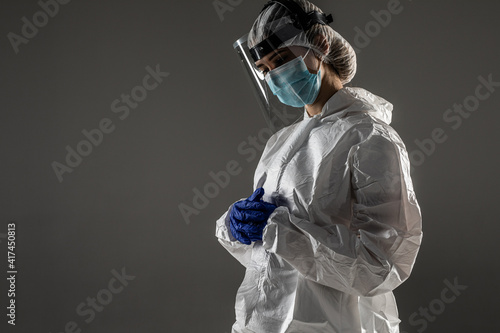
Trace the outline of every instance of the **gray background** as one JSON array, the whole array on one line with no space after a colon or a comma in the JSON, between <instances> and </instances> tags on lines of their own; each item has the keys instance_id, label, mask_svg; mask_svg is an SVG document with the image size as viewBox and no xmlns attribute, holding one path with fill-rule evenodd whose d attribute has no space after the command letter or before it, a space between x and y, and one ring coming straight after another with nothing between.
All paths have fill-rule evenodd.
<instances>
[{"instance_id":1,"label":"gray background","mask_svg":"<svg viewBox=\"0 0 500 333\"><path fill-rule=\"evenodd\" d=\"M4 277L0 284L1 332L63 332L67 323L74 321L83 332L229 332L234 319L234 298L245 269L219 245L214 235L215 221L233 201L251 194L253 172L258 159L239 154L237 147L266 126L231 45L248 30L265 1L233 0L230 9L219 16L212 1L117 1L73 1L60 7L57 14L15 53L7 37L9 31L20 35L23 15L31 21L40 8L36 1L2 0L0 5L1 59L1 127L0 276L6 276L7 252L5 235L8 221L17 220L17 326L6 325L7 285ZM493 92L455 131L443 118L444 111L474 94L479 75L500 82L498 31L500 3L493 1L400 1L403 8L358 54L358 73L350 86L360 86L394 103L393 125L412 153L418 147L414 141L429 138L434 128L442 128L447 137L421 164L413 167L412 174L424 221L424 239L412 277L395 291L404 332L478 332L495 330L499 273L497 200L498 196L498 111L500 91ZM375 20L371 12L386 9L389 1L318 1L314 2L336 18L333 27L354 45L356 30ZM50 164L55 161L64 163L67 145L74 147L85 138L80 131L95 129L102 118L110 118L115 127L81 164L59 182ZM243 169L187 224L179 210L180 203L192 206L194 191L213 181L208 173L223 171L229 161L236 160ZM142 83L146 66L156 67L171 74L123 120L110 110L111 103ZM128 275L136 276L88 324L75 310L78 305L107 287L114 269L119 271L124 267ZM445 280L454 281L469 287L443 310L438 307ZM411 324L408 317L431 304L440 311L427 326Z\"/></svg>"}]
</instances>

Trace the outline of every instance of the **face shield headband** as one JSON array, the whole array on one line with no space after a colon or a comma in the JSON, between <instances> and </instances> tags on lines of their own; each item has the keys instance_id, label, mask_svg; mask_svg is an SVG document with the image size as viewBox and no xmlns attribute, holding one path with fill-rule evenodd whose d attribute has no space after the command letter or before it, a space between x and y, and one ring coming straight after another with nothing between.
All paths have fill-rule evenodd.
<instances>
[{"instance_id":1,"label":"face shield headband","mask_svg":"<svg viewBox=\"0 0 500 333\"><path fill-rule=\"evenodd\" d=\"M262 41L249 50L252 57L255 62L266 56L266 55L275 50L286 41L306 31L315 24L327 25L333 22L332 14L328 15L314 11L307 13L295 2L291 0L272 0L267 3L261 11L260 13L273 4L276 3L284 7L291 14L292 23L286 25L272 34L266 39Z\"/></svg>"}]
</instances>

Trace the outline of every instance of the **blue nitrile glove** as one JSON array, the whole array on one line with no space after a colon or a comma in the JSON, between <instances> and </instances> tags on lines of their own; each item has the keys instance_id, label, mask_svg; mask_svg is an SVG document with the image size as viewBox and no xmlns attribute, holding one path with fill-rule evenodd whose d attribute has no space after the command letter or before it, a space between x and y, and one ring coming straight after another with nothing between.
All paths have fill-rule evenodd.
<instances>
[{"instance_id":1,"label":"blue nitrile glove","mask_svg":"<svg viewBox=\"0 0 500 333\"><path fill-rule=\"evenodd\" d=\"M262 240L262 236L263 230L267 223L267 220L272 213L277 207L273 204L262 201L262 197L264 193L264 189L262 187L255 190L255 192L247 199L239 201L234 204L230 213L230 231L235 238L243 244L250 245L252 241Z\"/></svg>"}]
</instances>

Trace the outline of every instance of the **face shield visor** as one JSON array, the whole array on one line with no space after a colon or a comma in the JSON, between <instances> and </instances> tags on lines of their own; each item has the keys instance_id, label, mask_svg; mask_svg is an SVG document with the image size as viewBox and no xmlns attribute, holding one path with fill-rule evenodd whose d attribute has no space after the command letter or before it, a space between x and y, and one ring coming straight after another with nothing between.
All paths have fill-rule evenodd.
<instances>
[{"instance_id":1,"label":"face shield visor","mask_svg":"<svg viewBox=\"0 0 500 333\"><path fill-rule=\"evenodd\" d=\"M270 1L263 10L275 3L285 7L289 14L278 27L265 39L250 49L248 45L248 34L237 40L233 45L259 104L268 127L275 132L300 120L304 114L304 105L312 104L318 95L321 81L321 74L319 70L320 61L314 61L314 56L305 42L293 43L297 40L304 40L306 35L305 31L313 25L318 23L326 25L332 21L331 15L327 15L314 11L306 14L295 1Z\"/></svg>"},{"instance_id":2,"label":"face shield visor","mask_svg":"<svg viewBox=\"0 0 500 333\"><path fill-rule=\"evenodd\" d=\"M303 107L295 107L282 103L277 95L274 94L266 80L266 76L270 77L269 73L266 75L259 69L255 65L250 53L247 43L247 34L236 41L233 45L240 59L243 69L250 84L252 90L257 100L263 115L267 126L273 133L300 120L302 118L304 111ZM285 88L289 85L283 81L283 87Z\"/></svg>"}]
</instances>

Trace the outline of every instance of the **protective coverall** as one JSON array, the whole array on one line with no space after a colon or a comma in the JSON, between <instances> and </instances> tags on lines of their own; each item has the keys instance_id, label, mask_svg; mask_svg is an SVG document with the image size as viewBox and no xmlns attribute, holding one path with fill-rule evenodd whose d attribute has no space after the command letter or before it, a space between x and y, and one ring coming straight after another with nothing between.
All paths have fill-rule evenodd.
<instances>
[{"instance_id":1,"label":"protective coverall","mask_svg":"<svg viewBox=\"0 0 500 333\"><path fill-rule=\"evenodd\" d=\"M232 206L216 223L216 235L219 241L246 269L244 279L237 293L235 306L236 318L231 333L323 333L399 332L399 321L397 307L392 291L409 277L414 264L422 238L420 209L415 196L410 175L410 164L404 144L394 129L390 127L392 104L362 88L344 87L332 96L319 114L311 117L305 111L303 120L278 132L269 139L255 173L254 189L262 186L265 190L264 201L271 202L278 206L269 218L263 232L263 240L247 245L237 242L230 232L228 216Z\"/></svg>"}]
</instances>

